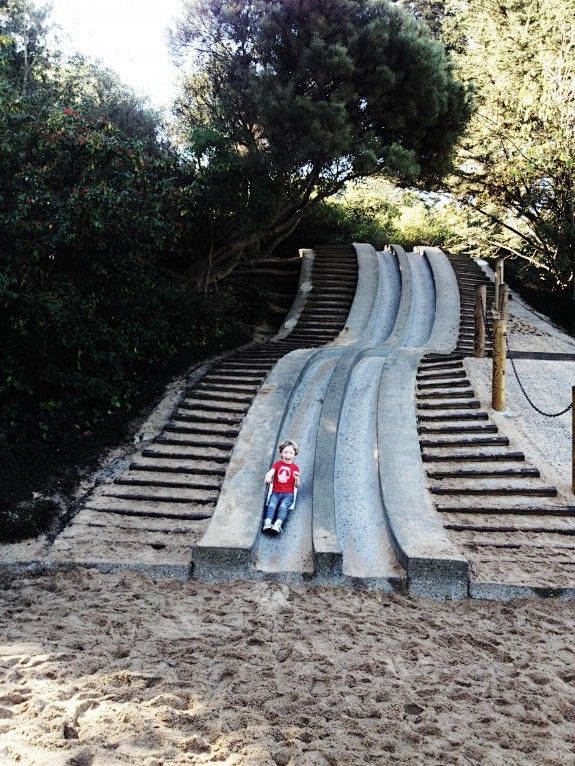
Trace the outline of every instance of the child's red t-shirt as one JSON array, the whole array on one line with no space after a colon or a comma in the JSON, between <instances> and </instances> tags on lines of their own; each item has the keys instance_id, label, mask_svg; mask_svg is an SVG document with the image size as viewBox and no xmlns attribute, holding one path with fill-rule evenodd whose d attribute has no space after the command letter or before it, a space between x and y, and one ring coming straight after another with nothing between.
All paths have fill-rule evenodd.
<instances>
[{"instance_id":1,"label":"child's red t-shirt","mask_svg":"<svg viewBox=\"0 0 575 766\"><path fill-rule=\"evenodd\" d=\"M280 460L272 465L274 470L273 487L273 492L286 493L293 493L295 486L295 477L300 473L298 465L294 463L287 463L282 460Z\"/></svg>"}]
</instances>

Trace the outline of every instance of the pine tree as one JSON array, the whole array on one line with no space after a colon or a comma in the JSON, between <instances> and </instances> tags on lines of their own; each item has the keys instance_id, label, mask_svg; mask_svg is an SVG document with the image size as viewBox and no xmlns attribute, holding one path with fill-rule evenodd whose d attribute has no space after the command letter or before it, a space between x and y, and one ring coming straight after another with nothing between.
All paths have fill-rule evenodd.
<instances>
[{"instance_id":1,"label":"pine tree","mask_svg":"<svg viewBox=\"0 0 575 766\"><path fill-rule=\"evenodd\" d=\"M488 222L495 224L492 247L504 253L517 252L545 270L555 283L571 287L575 299L575 229L574 206L575 130L575 11L572 0L451 0L451 28L443 33L465 38L464 52L458 56L458 73L476 89L476 110L463 142L458 173L453 188L471 206L482 213Z\"/></svg>"}]
</instances>

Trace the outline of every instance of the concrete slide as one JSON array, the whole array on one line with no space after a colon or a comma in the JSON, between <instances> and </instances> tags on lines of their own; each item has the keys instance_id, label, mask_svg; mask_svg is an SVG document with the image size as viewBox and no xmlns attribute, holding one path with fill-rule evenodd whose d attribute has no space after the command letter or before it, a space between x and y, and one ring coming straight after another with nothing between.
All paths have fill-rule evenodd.
<instances>
[{"instance_id":1,"label":"concrete slide","mask_svg":"<svg viewBox=\"0 0 575 766\"><path fill-rule=\"evenodd\" d=\"M452 598L465 596L467 584L466 562L452 549L428 497L418 443L414 393L417 364L424 353L448 353L455 348L459 323L459 300L456 280L446 255L433 247L409 254L396 246L378 253L370 245L359 244L355 246L358 265L357 288L345 328L334 341L318 349L296 350L280 360L265 382L244 421L211 524L194 551L194 576L205 578L242 577L312 578L330 582L361 582L370 586ZM281 536L267 537L260 532L264 494L263 475L277 454L277 444L287 436L299 442L302 483L296 510L291 513Z\"/></svg>"}]
</instances>

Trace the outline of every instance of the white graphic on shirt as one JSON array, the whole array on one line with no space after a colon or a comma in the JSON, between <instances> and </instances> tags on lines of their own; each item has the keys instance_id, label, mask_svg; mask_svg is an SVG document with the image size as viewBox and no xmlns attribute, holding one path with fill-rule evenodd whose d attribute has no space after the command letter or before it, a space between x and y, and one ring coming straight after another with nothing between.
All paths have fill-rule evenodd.
<instances>
[{"instance_id":1,"label":"white graphic on shirt","mask_svg":"<svg viewBox=\"0 0 575 766\"><path fill-rule=\"evenodd\" d=\"M278 472L278 482L281 483L285 483L289 481L291 472L289 468L283 467L281 467Z\"/></svg>"}]
</instances>

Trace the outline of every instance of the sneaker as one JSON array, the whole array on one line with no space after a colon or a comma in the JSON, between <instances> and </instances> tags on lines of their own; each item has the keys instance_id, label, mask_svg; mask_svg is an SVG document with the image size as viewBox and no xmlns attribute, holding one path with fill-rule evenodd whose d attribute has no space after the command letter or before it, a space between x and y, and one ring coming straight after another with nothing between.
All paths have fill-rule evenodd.
<instances>
[{"instance_id":1,"label":"sneaker","mask_svg":"<svg viewBox=\"0 0 575 766\"><path fill-rule=\"evenodd\" d=\"M266 531L272 529L273 527L271 519L267 518L264 521L263 527L263 531Z\"/></svg>"},{"instance_id":2,"label":"sneaker","mask_svg":"<svg viewBox=\"0 0 575 766\"><path fill-rule=\"evenodd\" d=\"M276 520L276 521L271 528L275 533L280 534L282 531L282 524L281 520Z\"/></svg>"}]
</instances>

